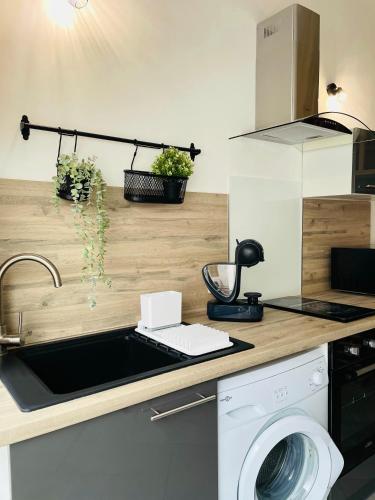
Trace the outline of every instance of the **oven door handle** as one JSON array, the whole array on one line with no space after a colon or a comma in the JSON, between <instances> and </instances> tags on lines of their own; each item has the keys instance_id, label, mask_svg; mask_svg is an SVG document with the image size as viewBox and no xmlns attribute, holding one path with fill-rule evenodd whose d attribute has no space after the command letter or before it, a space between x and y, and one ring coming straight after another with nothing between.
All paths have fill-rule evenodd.
<instances>
[{"instance_id":1,"label":"oven door handle","mask_svg":"<svg viewBox=\"0 0 375 500\"><path fill-rule=\"evenodd\" d=\"M372 364L367 366L360 369L356 370L356 372L355 372L357 376L358 377L362 376L373 371L375 371L375 363Z\"/></svg>"}]
</instances>

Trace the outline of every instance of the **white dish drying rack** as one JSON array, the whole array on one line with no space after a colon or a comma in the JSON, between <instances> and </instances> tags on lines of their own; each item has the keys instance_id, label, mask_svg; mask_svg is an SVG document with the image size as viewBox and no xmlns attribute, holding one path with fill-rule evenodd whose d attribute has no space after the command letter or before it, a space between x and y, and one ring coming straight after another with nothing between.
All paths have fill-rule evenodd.
<instances>
[{"instance_id":1,"label":"white dish drying rack","mask_svg":"<svg viewBox=\"0 0 375 500\"><path fill-rule=\"evenodd\" d=\"M151 339L190 356L196 356L205 354L233 346L233 342L230 342L229 333L200 324L184 325L172 326L167 328L152 330L145 328L140 321L135 331Z\"/></svg>"}]
</instances>

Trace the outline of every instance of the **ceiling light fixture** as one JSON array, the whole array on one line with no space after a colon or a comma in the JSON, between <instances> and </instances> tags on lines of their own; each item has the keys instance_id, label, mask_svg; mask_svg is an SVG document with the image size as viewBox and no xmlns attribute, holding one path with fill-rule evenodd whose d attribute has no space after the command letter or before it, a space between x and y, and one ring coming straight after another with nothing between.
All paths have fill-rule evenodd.
<instances>
[{"instance_id":1,"label":"ceiling light fixture","mask_svg":"<svg viewBox=\"0 0 375 500\"><path fill-rule=\"evenodd\" d=\"M73 9L67 0L44 0L44 6L45 12L48 18L57 26L61 28L67 29L71 29L73 26L75 21L76 13L75 9Z\"/></svg>"},{"instance_id":2,"label":"ceiling light fixture","mask_svg":"<svg viewBox=\"0 0 375 500\"><path fill-rule=\"evenodd\" d=\"M88 4L88 0L68 0L70 4L74 7L78 9L80 9L84 7Z\"/></svg>"}]
</instances>

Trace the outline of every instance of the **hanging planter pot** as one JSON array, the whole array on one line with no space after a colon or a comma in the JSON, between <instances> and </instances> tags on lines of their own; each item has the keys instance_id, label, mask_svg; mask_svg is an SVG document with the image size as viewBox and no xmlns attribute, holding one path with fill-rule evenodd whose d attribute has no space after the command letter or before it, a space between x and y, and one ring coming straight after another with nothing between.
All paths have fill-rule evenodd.
<instances>
[{"instance_id":1,"label":"hanging planter pot","mask_svg":"<svg viewBox=\"0 0 375 500\"><path fill-rule=\"evenodd\" d=\"M136 171L132 169L135 157L137 153L137 147L134 154L130 170L124 170L125 175L124 188L124 198L132 202L150 203L181 204L184 200L188 178L193 173L193 163L187 154L171 147L165 150L156 159L152 165L152 172L140 171Z\"/></svg>"},{"instance_id":2,"label":"hanging planter pot","mask_svg":"<svg viewBox=\"0 0 375 500\"><path fill-rule=\"evenodd\" d=\"M58 189L57 194L60 198L70 201L74 201L74 197L71 193L74 188L74 181L70 175L66 175L61 181ZM77 189L77 201L86 201L88 196L84 188L80 189ZM81 181L82 186L86 186L91 182L87 177Z\"/></svg>"},{"instance_id":3,"label":"hanging planter pot","mask_svg":"<svg viewBox=\"0 0 375 500\"><path fill-rule=\"evenodd\" d=\"M96 304L96 287L99 281L111 287L111 281L105 273L104 266L106 247L106 232L109 226L109 218L106 206L106 184L103 178L101 170L95 166L95 157L79 159L76 153L76 143L74 153L60 155L61 136L60 138L59 151L57 165L57 174L53 178L53 197L54 205L58 210L62 198L72 202L73 222L76 232L83 243L81 280L89 285L88 305L92 310Z\"/></svg>"},{"instance_id":4,"label":"hanging planter pot","mask_svg":"<svg viewBox=\"0 0 375 500\"><path fill-rule=\"evenodd\" d=\"M187 177L170 177L163 180L163 187L164 195L168 202L174 203L178 203L183 201L183 196L181 198L182 189L184 196L185 191L185 187L187 182Z\"/></svg>"},{"instance_id":5,"label":"hanging planter pot","mask_svg":"<svg viewBox=\"0 0 375 500\"><path fill-rule=\"evenodd\" d=\"M65 161L68 155L61 155L61 148L62 136L64 135L60 128L59 137L59 141L56 166L57 172L58 184L55 195L63 199L70 201L85 201L88 197L88 188L90 184L90 176L88 175L81 179L80 170L77 164L72 172L74 172L75 180L69 173L61 174L61 171L65 171L69 172L69 169L66 170L66 165L64 166ZM70 158L72 159L76 158L77 142L78 137L75 130L75 140L73 154ZM78 183L82 184L82 188L77 188Z\"/></svg>"}]
</instances>

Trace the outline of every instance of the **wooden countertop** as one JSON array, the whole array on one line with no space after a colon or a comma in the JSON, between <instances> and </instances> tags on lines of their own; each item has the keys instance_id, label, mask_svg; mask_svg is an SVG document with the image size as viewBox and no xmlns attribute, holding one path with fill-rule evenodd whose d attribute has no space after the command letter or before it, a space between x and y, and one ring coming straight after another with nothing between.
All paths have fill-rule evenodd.
<instances>
[{"instance_id":1,"label":"wooden countertop","mask_svg":"<svg viewBox=\"0 0 375 500\"><path fill-rule=\"evenodd\" d=\"M363 331L375 328L375 316L346 324L265 308L264 320L260 323L209 322L206 316L186 317L185 321L205 323L229 332L233 337L255 344L254 349L167 373L44 409L22 414L5 387L0 382L0 446L12 444L124 408L174 391L258 365ZM313 297L345 303L375 308L375 297L328 292Z\"/></svg>"}]
</instances>

